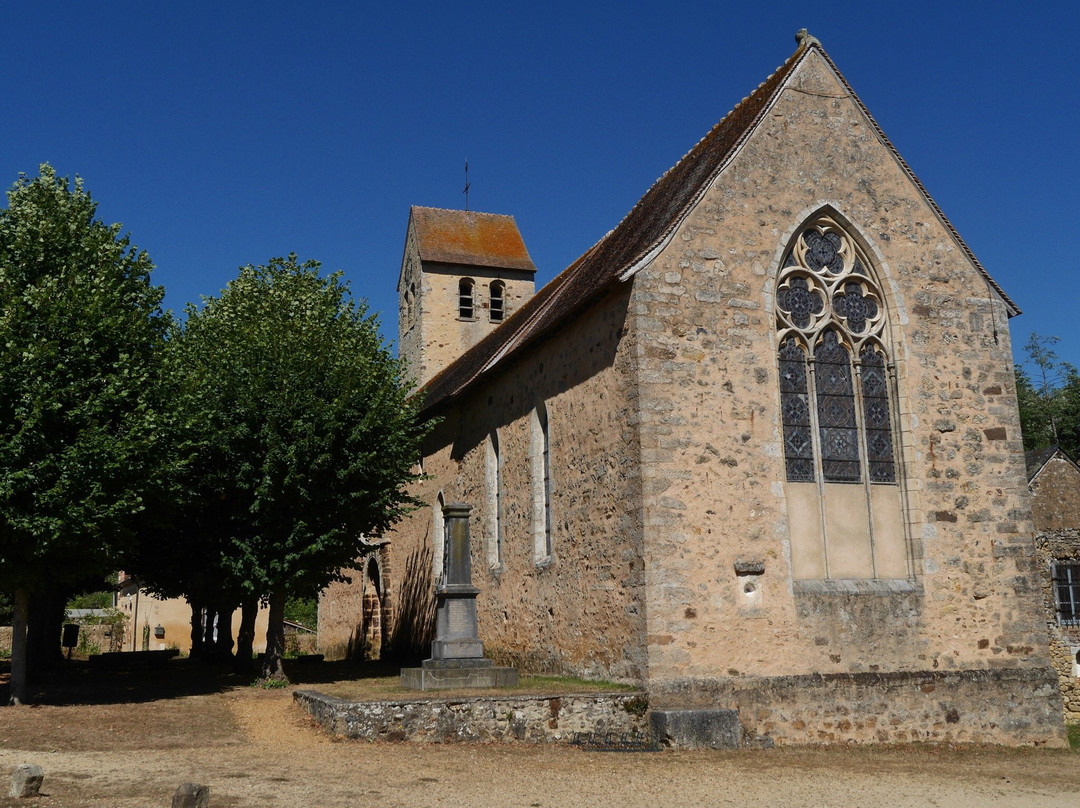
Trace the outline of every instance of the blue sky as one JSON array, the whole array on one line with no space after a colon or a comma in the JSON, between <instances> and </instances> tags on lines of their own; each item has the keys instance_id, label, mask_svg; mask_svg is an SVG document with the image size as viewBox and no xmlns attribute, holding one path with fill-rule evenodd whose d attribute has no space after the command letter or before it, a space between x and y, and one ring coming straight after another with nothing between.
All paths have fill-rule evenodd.
<instances>
[{"instance_id":1,"label":"blue sky","mask_svg":"<svg viewBox=\"0 0 1080 808\"><path fill-rule=\"evenodd\" d=\"M242 265L293 252L344 272L356 294L381 313L386 337L396 334L395 287L410 204L461 208L465 157L470 162L470 209L514 214L544 283L619 222L650 185L793 51L800 26L817 36L883 128L989 271L1025 312L1011 323L1017 356L1031 331L1060 336L1059 356L1080 366L1078 239L1080 228L1080 62L1073 56L1080 18L1076 2L738 3L696 3L401 4L373 3L8 3L3 13L5 68L0 74L0 181L5 187L47 160L62 174L83 176L105 221L120 221L158 266L154 282L166 286L166 305L175 310L221 289Z\"/></svg>"}]
</instances>

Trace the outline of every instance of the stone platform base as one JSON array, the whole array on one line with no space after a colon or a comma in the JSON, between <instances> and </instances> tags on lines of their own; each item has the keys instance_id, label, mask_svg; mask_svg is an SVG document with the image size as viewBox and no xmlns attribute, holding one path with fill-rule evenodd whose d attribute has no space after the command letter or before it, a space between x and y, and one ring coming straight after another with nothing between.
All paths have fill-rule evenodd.
<instances>
[{"instance_id":1,"label":"stone platform base","mask_svg":"<svg viewBox=\"0 0 1080 808\"><path fill-rule=\"evenodd\" d=\"M399 676L402 687L424 691L464 688L468 689L505 688L517 686L519 678L518 669L509 667L495 667L489 659L467 659L463 660L425 660L420 668L403 668Z\"/></svg>"},{"instance_id":2,"label":"stone platform base","mask_svg":"<svg viewBox=\"0 0 1080 808\"><path fill-rule=\"evenodd\" d=\"M582 694L526 695L509 692L505 695L447 699L435 697L366 702L352 702L308 690L294 692L294 699L328 732L339 737L375 741L433 743L470 742L535 743L575 744L588 749L646 751L653 748L647 713L648 699L643 692L611 692Z\"/></svg>"}]
</instances>

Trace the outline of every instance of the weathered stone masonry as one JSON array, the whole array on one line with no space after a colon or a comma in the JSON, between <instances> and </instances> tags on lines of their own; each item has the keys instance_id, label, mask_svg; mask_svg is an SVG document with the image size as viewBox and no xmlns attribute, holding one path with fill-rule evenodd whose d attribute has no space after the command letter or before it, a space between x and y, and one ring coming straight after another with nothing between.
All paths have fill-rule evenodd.
<instances>
[{"instance_id":1,"label":"weathered stone masonry","mask_svg":"<svg viewBox=\"0 0 1080 808\"><path fill-rule=\"evenodd\" d=\"M654 185L620 225L471 349L432 376L425 389L428 412L442 419L425 448L426 479L415 491L427 503L462 501L473 504L474 561L481 638L501 663L639 682L657 706L738 709L745 737L780 743L922 740L1063 744L1061 705L1050 666L1040 561L1036 558L1014 388L1007 319L1016 309L967 248L815 40L803 37L796 53ZM787 477L780 407L776 290L781 262L806 227L827 217L864 254L883 305L895 476L883 499L899 504L880 534L900 543L886 577L832 578L792 563L793 529L804 512ZM550 432L552 554L538 558L535 411L543 404ZM396 570L411 568L402 559L433 558L435 508L415 513L391 538ZM829 510L831 538L842 544L875 504ZM492 498L486 466L493 432L501 455L500 494ZM402 582L397 591L431 593L430 578ZM500 524L501 558L491 565L491 524ZM426 609L422 597L400 605L399 616ZM860 488L836 489L844 502L857 503Z\"/></svg>"}]
</instances>

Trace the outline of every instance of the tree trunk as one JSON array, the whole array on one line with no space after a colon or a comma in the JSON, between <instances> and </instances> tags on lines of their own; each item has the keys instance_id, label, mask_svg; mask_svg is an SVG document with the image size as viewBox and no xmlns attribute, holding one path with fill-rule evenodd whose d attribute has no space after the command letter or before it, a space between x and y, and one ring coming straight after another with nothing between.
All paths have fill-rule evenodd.
<instances>
[{"instance_id":1,"label":"tree trunk","mask_svg":"<svg viewBox=\"0 0 1080 808\"><path fill-rule=\"evenodd\" d=\"M225 607L218 610L217 629L217 634L213 650L213 662L218 663L230 661L232 657L233 640L232 631L232 618L235 607Z\"/></svg>"},{"instance_id":2,"label":"tree trunk","mask_svg":"<svg viewBox=\"0 0 1080 808\"><path fill-rule=\"evenodd\" d=\"M198 659L201 653L203 608L201 602L191 597L187 597L186 599L191 609L190 630L190 644L189 659Z\"/></svg>"},{"instance_id":3,"label":"tree trunk","mask_svg":"<svg viewBox=\"0 0 1080 808\"><path fill-rule=\"evenodd\" d=\"M268 624L266 634L266 651L264 657L261 674L263 678L287 682L282 663L284 652L284 613L286 598L285 592L280 590L271 593L269 600L269 607Z\"/></svg>"},{"instance_id":4,"label":"tree trunk","mask_svg":"<svg viewBox=\"0 0 1080 808\"><path fill-rule=\"evenodd\" d=\"M55 667L63 658L60 642L67 598L67 594L60 590L52 589L30 596L28 604L27 625L26 666L27 681L31 683L39 681L43 674Z\"/></svg>"},{"instance_id":5,"label":"tree trunk","mask_svg":"<svg viewBox=\"0 0 1080 808\"><path fill-rule=\"evenodd\" d=\"M212 661L217 613L217 605L211 601L204 608L205 619L200 647L200 658L207 662Z\"/></svg>"},{"instance_id":6,"label":"tree trunk","mask_svg":"<svg viewBox=\"0 0 1080 808\"><path fill-rule=\"evenodd\" d=\"M9 705L22 705L27 703L26 672L27 633L29 605L29 596L25 589L15 589L13 606L14 606L10 687Z\"/></svg>"},{"instance_id":7,"label":"tree trunk","mask_svg":"<svg viewBox=\"0 0 1080 808\"><path fill-rule=\"evenodd\" d=\"M241 602L241 620L236 639L236 652L234 660L234 672L239 673L252 673L254 669L253 653L255 634L255 626L259 604L258 598L252 597Z\"/></svg>"}]
</instances>

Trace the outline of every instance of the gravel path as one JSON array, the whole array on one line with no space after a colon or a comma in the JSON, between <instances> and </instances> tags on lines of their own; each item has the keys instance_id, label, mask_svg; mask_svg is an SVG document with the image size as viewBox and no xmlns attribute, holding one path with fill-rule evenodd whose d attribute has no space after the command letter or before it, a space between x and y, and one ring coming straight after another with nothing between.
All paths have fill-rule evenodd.
<instances>
[{"instance_id":1,"label":"gravel path","mask_svg":"<svg viewBox=\"0 0 1080 808\"><path fill-rule=\"evenodd\" d=\"M582 808L586 806L802 806L1074 806L1080 799L1080 768L1075 751L929 747L792 749L752 752L603 753L564 747L378 744L338 740L324 736L292 702L291 692L239 688L219 693L132 704L0 709L0 786L5 794L8 775L21 762L39 763L46 772L44 795L33 808L60 806L169 806L177 784L188 780L211 785L211 808L230 806L352 808L360 807L503 806ZM0 797L0 806L26 808L27 802Z\"/></svg>"}]
</instances>

